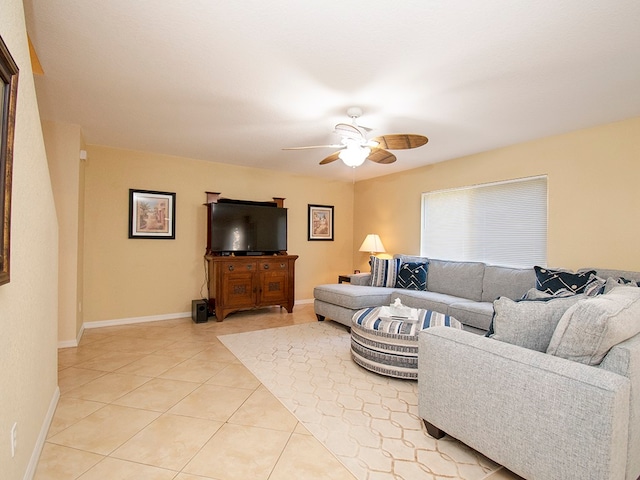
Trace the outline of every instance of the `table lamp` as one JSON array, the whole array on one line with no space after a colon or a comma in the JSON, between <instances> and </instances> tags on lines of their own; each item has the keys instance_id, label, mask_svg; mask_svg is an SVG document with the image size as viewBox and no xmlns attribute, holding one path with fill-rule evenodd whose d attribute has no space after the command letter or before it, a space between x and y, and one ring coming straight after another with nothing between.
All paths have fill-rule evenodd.
<instances>
[{"instance_id":1,"label":"table lamp","mask_svg":"<svg viewBox=\"0 0 640 480\"><path fill-rule=\"evenodd\" d=\"M366 252L370 252L370 254L375 256L376 253L382 253L386 252L385 248L382 243L380 237L376 234L368 234L359 249L359 251Z\"/></svg>"}]
</instances>

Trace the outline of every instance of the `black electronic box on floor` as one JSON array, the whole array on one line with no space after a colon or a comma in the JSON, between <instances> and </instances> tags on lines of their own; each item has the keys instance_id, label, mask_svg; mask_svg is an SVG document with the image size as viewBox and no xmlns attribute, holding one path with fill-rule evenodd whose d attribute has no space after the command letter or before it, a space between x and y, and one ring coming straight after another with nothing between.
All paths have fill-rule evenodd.
<instances>
[{"instance_id":1,"label":"black electronic box on floor","mask_svg":"<svg viewBox=\"0 0 640 480\"><path fill-rule=\"evenodd\" d=\"M205 300L199 299L201 300L192 300L192 320L196 323L204 323L208 321L208 313L207 304Z\"/></svg>"}]
</instances>

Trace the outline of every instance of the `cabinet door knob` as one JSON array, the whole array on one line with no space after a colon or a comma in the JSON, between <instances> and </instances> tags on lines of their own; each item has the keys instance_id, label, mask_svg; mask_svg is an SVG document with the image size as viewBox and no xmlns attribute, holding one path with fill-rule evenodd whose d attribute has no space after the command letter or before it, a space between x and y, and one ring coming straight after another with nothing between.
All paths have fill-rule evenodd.
<instances>
[{"instance_id":1,"label":"cabinet door knob","mask_svg":"<svg viewBox=\"0 0 640 480\"><path fill-rule=\"evenodd\" d=\"M229 265L228 268L229 271L233 271L234 270L234 266L233 265Z\"/></svg>"},{"instance_id":2,"label":"cabinet door knob","mask_svg":"<svg viewBox=\"0 0 640 480\"><path fill-rule=\"evenodd\" d=\"M263 266L263 267L265 270L269 269L269 264L266 264L266 262Z\"/></svg>"}]
</instances>

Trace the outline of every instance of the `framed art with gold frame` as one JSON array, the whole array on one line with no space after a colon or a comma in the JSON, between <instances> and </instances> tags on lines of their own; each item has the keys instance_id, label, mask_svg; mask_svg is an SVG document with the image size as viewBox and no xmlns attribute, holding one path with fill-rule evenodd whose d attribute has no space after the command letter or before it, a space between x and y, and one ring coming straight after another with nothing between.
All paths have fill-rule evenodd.
<instances>
[{"instance_id":1,"label":"framed art with gold frame","mask_svg":"<svg viewBox=\"0 0 640 480\"><path fill-rule=\"evenodd\" d=\"M13 142L14 138L18 81L19 70L4 41L0 35L0 160L0 212L2 212L2 221L0 227L0 285L8 283L10 279L10 242L12 177L13 157Z\"/></svg>"}]
</instances>

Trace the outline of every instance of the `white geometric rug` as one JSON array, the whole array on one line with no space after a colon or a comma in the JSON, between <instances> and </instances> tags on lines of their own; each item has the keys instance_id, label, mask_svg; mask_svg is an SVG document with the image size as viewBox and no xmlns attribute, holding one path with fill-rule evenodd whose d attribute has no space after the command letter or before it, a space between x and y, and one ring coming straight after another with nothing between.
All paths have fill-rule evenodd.
<instances>
[{"instance_id":1,"label":"white geometric rug","mask_svg":"<svg viewBox=\"0 0 640 480\"><path fill-rule=\"evenodd\" d=\"M225 345L296 417L323 444L359 479L366 480L460 479L479 480L501 467L449 436L437 441L428 435L417 412L417 382L386 377L372 373L356 365L350 358L350 336L344 327L333 322L325 321L222 336L218 337Z\"/></svg>"}]
</instances>

